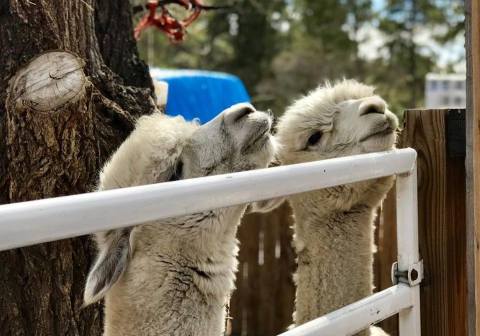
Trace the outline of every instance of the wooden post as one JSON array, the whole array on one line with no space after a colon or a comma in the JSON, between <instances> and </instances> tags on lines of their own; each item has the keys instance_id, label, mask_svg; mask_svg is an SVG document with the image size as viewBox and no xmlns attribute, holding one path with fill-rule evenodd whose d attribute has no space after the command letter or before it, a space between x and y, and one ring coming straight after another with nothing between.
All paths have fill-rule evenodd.
<instances>
[{"instance_id":1,"label":"wooden post","mask_svg":"<svg viewBox=\"0 0 480 336\"><path fill-rule=\"evenodd\" d=\"M419 213L419 236L420 252L425 268L425 277L421 289L422 335L441 336L467 336L467 289L465 203L465 110L412 110L406 112L404 129L400 141L400 147L412 147L418 151ZM383 217L384 226L395 226L394 220L392 216ZM385 202L384 207L384 214L388 214L394 206L393 202ZM380 241L378 245L389 244L389 241Z\"/></svg>"},{"instance_id":2,"label":"wooden post","mask_svg":"<svg viewBox=\"0 0 480 336\"><path fill-rule=\"evenodd\" d=\"M467 0L465 4L466 12L466 46L467 68L467 101L466 124L467 143L466 144L466 184L467 188L466 192L467 220L467 263L468 285L468 335L473 336L480 335L480 252L479 248L480 234L480 208L477 203L480 197L480 136L479 125L480 111L480 81L480 5L478 0Z\"/></svg>"},{"instance_id":3,"label":"wooden post","mask_svg":"<svg viewBox=\"0 0 480 336\"><path fill-rule=\"evenodd\" d=\"M295 294L295 289L292 276L295 269L295 255L292 245L292 232L291 228L293 221L290 208L285 202L283 206L267 214L250 214L245 216L240 227L238 236L240 241L239 266L236 282L236 289L231 299L231 311L233 331L233 335L276 335L283 332L293 323L292 318Z\"/></svg>"}]
</instances>

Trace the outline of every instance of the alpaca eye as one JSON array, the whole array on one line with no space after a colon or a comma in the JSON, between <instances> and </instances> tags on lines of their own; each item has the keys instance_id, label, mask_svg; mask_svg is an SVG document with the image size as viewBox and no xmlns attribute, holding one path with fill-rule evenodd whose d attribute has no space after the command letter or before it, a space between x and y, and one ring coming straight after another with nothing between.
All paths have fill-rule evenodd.
<instances>
[{"instance_id":1,"label":"alpaca eye","mask_svg":"<svg viewBox=\"0 0 480 336\"><path fill-rule=\"evenodd\" d=\"M307 147L310 146L316 145L320 140L322 136L322 132L318 131L316 132L310 136L307 142Z\"/></svg>"},{"instance_id":2,"label":"alpaca eye","mask_svg":"<svg viewBox=\"0 0 480 336\"><path fill-rule=\"evenodd\" d=\"M179 161L176 166L174 172L168 181L170 182L173 181L177 181L181 179L182 178L183 168L183 162L181 161Z\"/></svg>"}]
</instances>

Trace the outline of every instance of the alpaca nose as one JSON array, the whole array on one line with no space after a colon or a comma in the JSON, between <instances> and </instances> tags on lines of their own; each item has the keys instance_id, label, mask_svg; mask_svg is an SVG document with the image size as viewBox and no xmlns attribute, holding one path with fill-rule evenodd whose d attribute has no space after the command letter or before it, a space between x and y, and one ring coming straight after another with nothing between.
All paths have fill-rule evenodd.
<instances>
[{"instance_id":1,"label":"alpaca nose","mask_svg":"<svg viewBox=\"0 0 480 336\"><path fill-rule=\"evenodd\" d=\"M375 97L372 97L365 101L360 105L360 116L362 116L370 114L385 114L386 105L384 101L379 98Z\"/></svg>"},{"instance_id":2,"label":"alpaca nose","mask_svg":"<svg viewBox=\"0 0 480 336\"><path fill-rule=\"evenodd\" d=\"M254 113L256 111L254 107L250 104L246 103L242 103L234 105L233 106L227 109L224 113L225 122L228 124L233 124L237 123L242 120L250 114Z\"/></svg>"}]
</instances>

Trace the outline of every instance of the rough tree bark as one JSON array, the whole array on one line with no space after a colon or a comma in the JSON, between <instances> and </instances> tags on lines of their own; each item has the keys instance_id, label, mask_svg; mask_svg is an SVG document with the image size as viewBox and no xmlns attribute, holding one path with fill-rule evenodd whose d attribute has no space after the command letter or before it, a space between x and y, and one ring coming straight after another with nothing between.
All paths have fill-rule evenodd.
<instances>
[{"instance_id":1,"label":"rough tree bark","mask_svg":"<svg viewBox=\"0 0 480 336\"><path fill-rule=\"evenodd\" d=\"M152 86L146 65L139 59L132 35L131 11L128 0L1 0L0 8L0 203L16 202L91 191L95 185L99 167L130 132L136 117L153 111ZM81 309L84 282L92 257L93 247L88 238L83 237L8 251L0 252L0 335L101 335L102 319L99 305ZM58 50L58 53L44 53L50 50ZM58 57L68 61L65 65ZM47 63L53 59L51 68Z\"/></svg>"}]
</instances>

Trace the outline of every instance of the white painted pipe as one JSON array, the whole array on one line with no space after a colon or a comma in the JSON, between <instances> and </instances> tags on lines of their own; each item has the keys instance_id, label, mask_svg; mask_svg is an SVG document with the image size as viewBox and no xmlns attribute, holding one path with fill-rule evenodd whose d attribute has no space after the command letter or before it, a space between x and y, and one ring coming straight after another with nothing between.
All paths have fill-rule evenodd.
<instances>
[{"instance_id":1,"label":"white painted pipe","mask_svg":"<svg viewBox=\"0 0 480 336\"><path fill-rule=\"evenodd\" d=\"M99 231L124 227L155 220L272 198L370 179L409 172L413 169L417 153L412 149L400 149L393 151L374 153L265 169L150 185L141 186L70 196L4 205L0 206L0 250L4 250L39 243L83 235Z\"/></svg>"},{"instance_id":2,"label":"white painted pipe","mask_svg":"<svg viewBox=\"0 0 480 336\"><path fill-rule=\"evenodd\" d=\"M416 165L410 174L404 174L397 177L396 185L397 211L397 231L398 271L403 272L408 272L409 267L420 261L419 251L418 230L417 170ZM412 296L414 303L412 309L402 311L399 315L399 332L400 336L421 336L420 295L420 285L412 287ZM422 277L422 274L417 275Z\"/></svg>"},{"instance_id":3,"label":"white painted pipe","mask_svg":"<svg viewBox=\"0 0 480 336\"><path fill-rule=\"evenodd\" d=\"M311 321L279 335L280 336L340 336L353 335L367 328L371 325L383 320L403 310L412 307L413 303L413 288L403 284L398 284L361 300L339 309L333 312Z\"/></svg>"}]
</instances>

